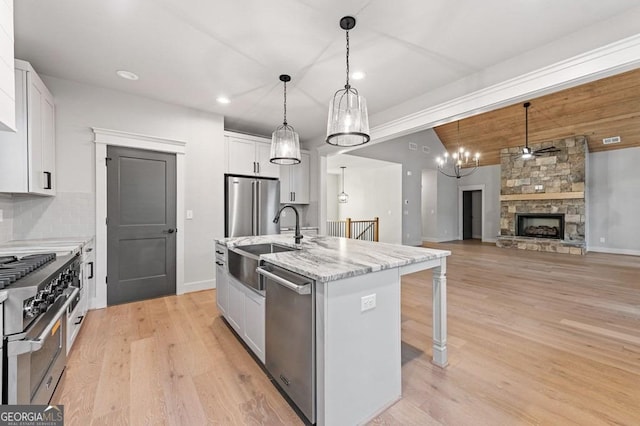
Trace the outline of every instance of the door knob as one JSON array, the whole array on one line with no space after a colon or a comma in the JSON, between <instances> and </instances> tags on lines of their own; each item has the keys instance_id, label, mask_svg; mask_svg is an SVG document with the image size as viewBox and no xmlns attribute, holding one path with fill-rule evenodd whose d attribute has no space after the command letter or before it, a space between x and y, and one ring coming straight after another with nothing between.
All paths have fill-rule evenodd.
<instances>
[{"instance_id":1,"label":"door knob","mask_svg":"<svg viewBox=\"0 0 640 426\"><path fill-rule=\"evenodd\" d=\"M169 230L164 230L163 233L166 233L171 234L175 232L177 230L173 229L167 229Z\"/></svg>"}]
</instances>

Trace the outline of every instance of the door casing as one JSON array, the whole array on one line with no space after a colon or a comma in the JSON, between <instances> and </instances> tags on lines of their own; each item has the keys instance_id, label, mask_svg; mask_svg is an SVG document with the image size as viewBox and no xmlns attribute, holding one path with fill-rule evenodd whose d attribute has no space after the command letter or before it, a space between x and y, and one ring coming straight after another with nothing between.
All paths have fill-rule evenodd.
<instances>
[{"instance_id":1,"label":"door casing","mask_svg":"<svg viewBox=\"0 0 640 426\"><path fill-rule=\"evenodd\" d=\"M486 237L485 214L486 207L485 198L485 187L485 184L475 185L459 186L458 189L458 240L463 240L463 191L473 191L480 190L482 195L482 241L485 241Z\"/></svg>"},{"instance_id":2,"label":"door casing","mask_svg":"<svg viewBox=\"0 0 640 426\"><path fill-rule=\"evenodd\" d=\"M178 231L176 235L176 294L185 294L184 271L184 239L185 219L184 215L185 175L185 155L186 142L182 141L113 130L97 128L92 128L94 133L95 153L96 193L96 270L95 293L89 295L90 309L103 308L107 306L107 286L106 282L107 268L107 228L106 224L107 210L107 174L106 161L108 145L127 147L172 153L176 153L176 227Z\"/></svg>"}]
</instances>

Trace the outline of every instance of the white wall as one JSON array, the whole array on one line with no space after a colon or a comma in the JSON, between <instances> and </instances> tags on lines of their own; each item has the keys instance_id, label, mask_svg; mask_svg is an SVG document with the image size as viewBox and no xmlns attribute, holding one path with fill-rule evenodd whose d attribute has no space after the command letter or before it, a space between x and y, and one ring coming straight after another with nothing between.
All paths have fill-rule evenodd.
<instances>
[{"instance_id":1,"label":"white wall","mask_svg":"<svg viewBox=\"0 0 640 426\"><path fill-rule=\"evenodd\" d=\"M103 128L187 141L185 160L185 209L193 210L194 219L186 221L185 229L178 232L185 232L185 285L214 285L213 250L213 238L223 236L223 171L223 117L120 92L51 77L44 76L43 80L54 96L56 104L56 145L57 196L53 198L41 197L14 197L14 204L21 213L14 218L14 239L28 238L77 236L95 232L95 171L93 134L91 127Z\"/></svg>"},{"instance_id":2,"label":"white wall","mask_svg":"<svg viewBox=\"0 0 640 426\"><path fill-rule=\"evenodd\" d=\"M0 221L0 243L8 241L13 239L13 203L12 199L10 195L0 194L0 209L2 217L2 221Z\"/></svg>"},{"instance_id":3,"label":"white wall","mask_svg":"<svg viewBox=\"0 0 640 426\"><path fill-rule=\"evenodd\" d=\"M592 251L603 251L607 252L640 255L640 173L637 168L640 163L640 147L623 149L589 154L589 171L587 176L589 229L588 236L588 249Z\"/></svg>"},{"instance_id":4,"label":"white wall","mask_svg":"<svg viewBox=\"0 0 640 426\"><path fill-rule=\"evenodd\" d=\"M345 191L349 196L348 203L338 203L338 216L340 221L348 217L357 220L365 220L379 217L379 242L402 244L402 195L398 190L402 185L402 167L399 163L373 169L346 169L345 174Z\"/></svg>"},{"instance_id":5,"label":"white wall","mask_svg":"<svg viewBox=\"0 0 640 426\"><path fill-rule=\"evenodd\" d=\"M337 197L341 190L341 175L327 173L326 180L327 212L327 221L335 221L339 220L339 214Z\"/></svg>"}]
</instances>

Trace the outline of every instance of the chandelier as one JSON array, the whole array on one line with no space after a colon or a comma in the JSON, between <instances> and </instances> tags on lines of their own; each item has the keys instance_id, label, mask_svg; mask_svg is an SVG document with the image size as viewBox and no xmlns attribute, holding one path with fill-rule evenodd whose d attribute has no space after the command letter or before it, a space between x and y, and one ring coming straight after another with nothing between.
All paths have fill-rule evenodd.
<instances>
[{"instance_id":1,"label":"chandelier","mask_svg":"<svg viewBox=\"0 0 640 426\"><path fill-rule=\"evenodd\" d=\"M478 167L480 154L478 152L472 157L469 151L460 146L459 119L457 125L457 129L458 149L451 154L446 151L443 157L437 157L436 159L438 171L444 175L450 177L454 177L458 179L473 174Z\"/></svg>"},{"instance_id":2,"label":"chandelier","mask_svg":"<svg viewBox=\"0 0 640 426\"><path fill-rule=\"evenodd\" d=\"M301 158L299 140L299 136L292 126L288 125L286 115L286 85L292 78L288 75L283 74L279 76L279 80L284 83L284 115L283 124L277 128L272 134L272 140L270 154L270 162L281 165L293 165L301 163Z\"/></svg>"},{"instance_id":3,"label":"chandelier","mask_svg":"<svg viewBox=\"0 0 640 426\"><path fill-rule=\"evenodd\" d=\"M347 16L340 19L340 26L346 33L346 83L343 89L336 91L330 105L327 127L327 132L326 143L338 146L355 146L364 144L370 141L368 116L366 102L365 98L359 95L358 91L349 84L349 31L355 27L356 21L354 17Z\"/></svg>"}]
</instances>

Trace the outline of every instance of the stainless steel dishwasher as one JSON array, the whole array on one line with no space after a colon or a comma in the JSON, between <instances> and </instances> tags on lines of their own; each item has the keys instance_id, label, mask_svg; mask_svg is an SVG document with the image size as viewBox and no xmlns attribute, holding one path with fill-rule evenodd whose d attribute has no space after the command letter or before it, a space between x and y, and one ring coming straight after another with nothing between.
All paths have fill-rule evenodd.
<instances>
[{"instance_id":1,"label":"stainless steel dishwasher","mask_svg":"<svg viewBox=\"0 0 640 426\"><path fill-rule=\"evenodd\" d=\"M316 382L315 323L315 286L313 280L276 266L267 263L257 269L265 284L266 294L265 345L266 368L276 382L312 425L316 423Z\"/></svg>"}]
</instances>

